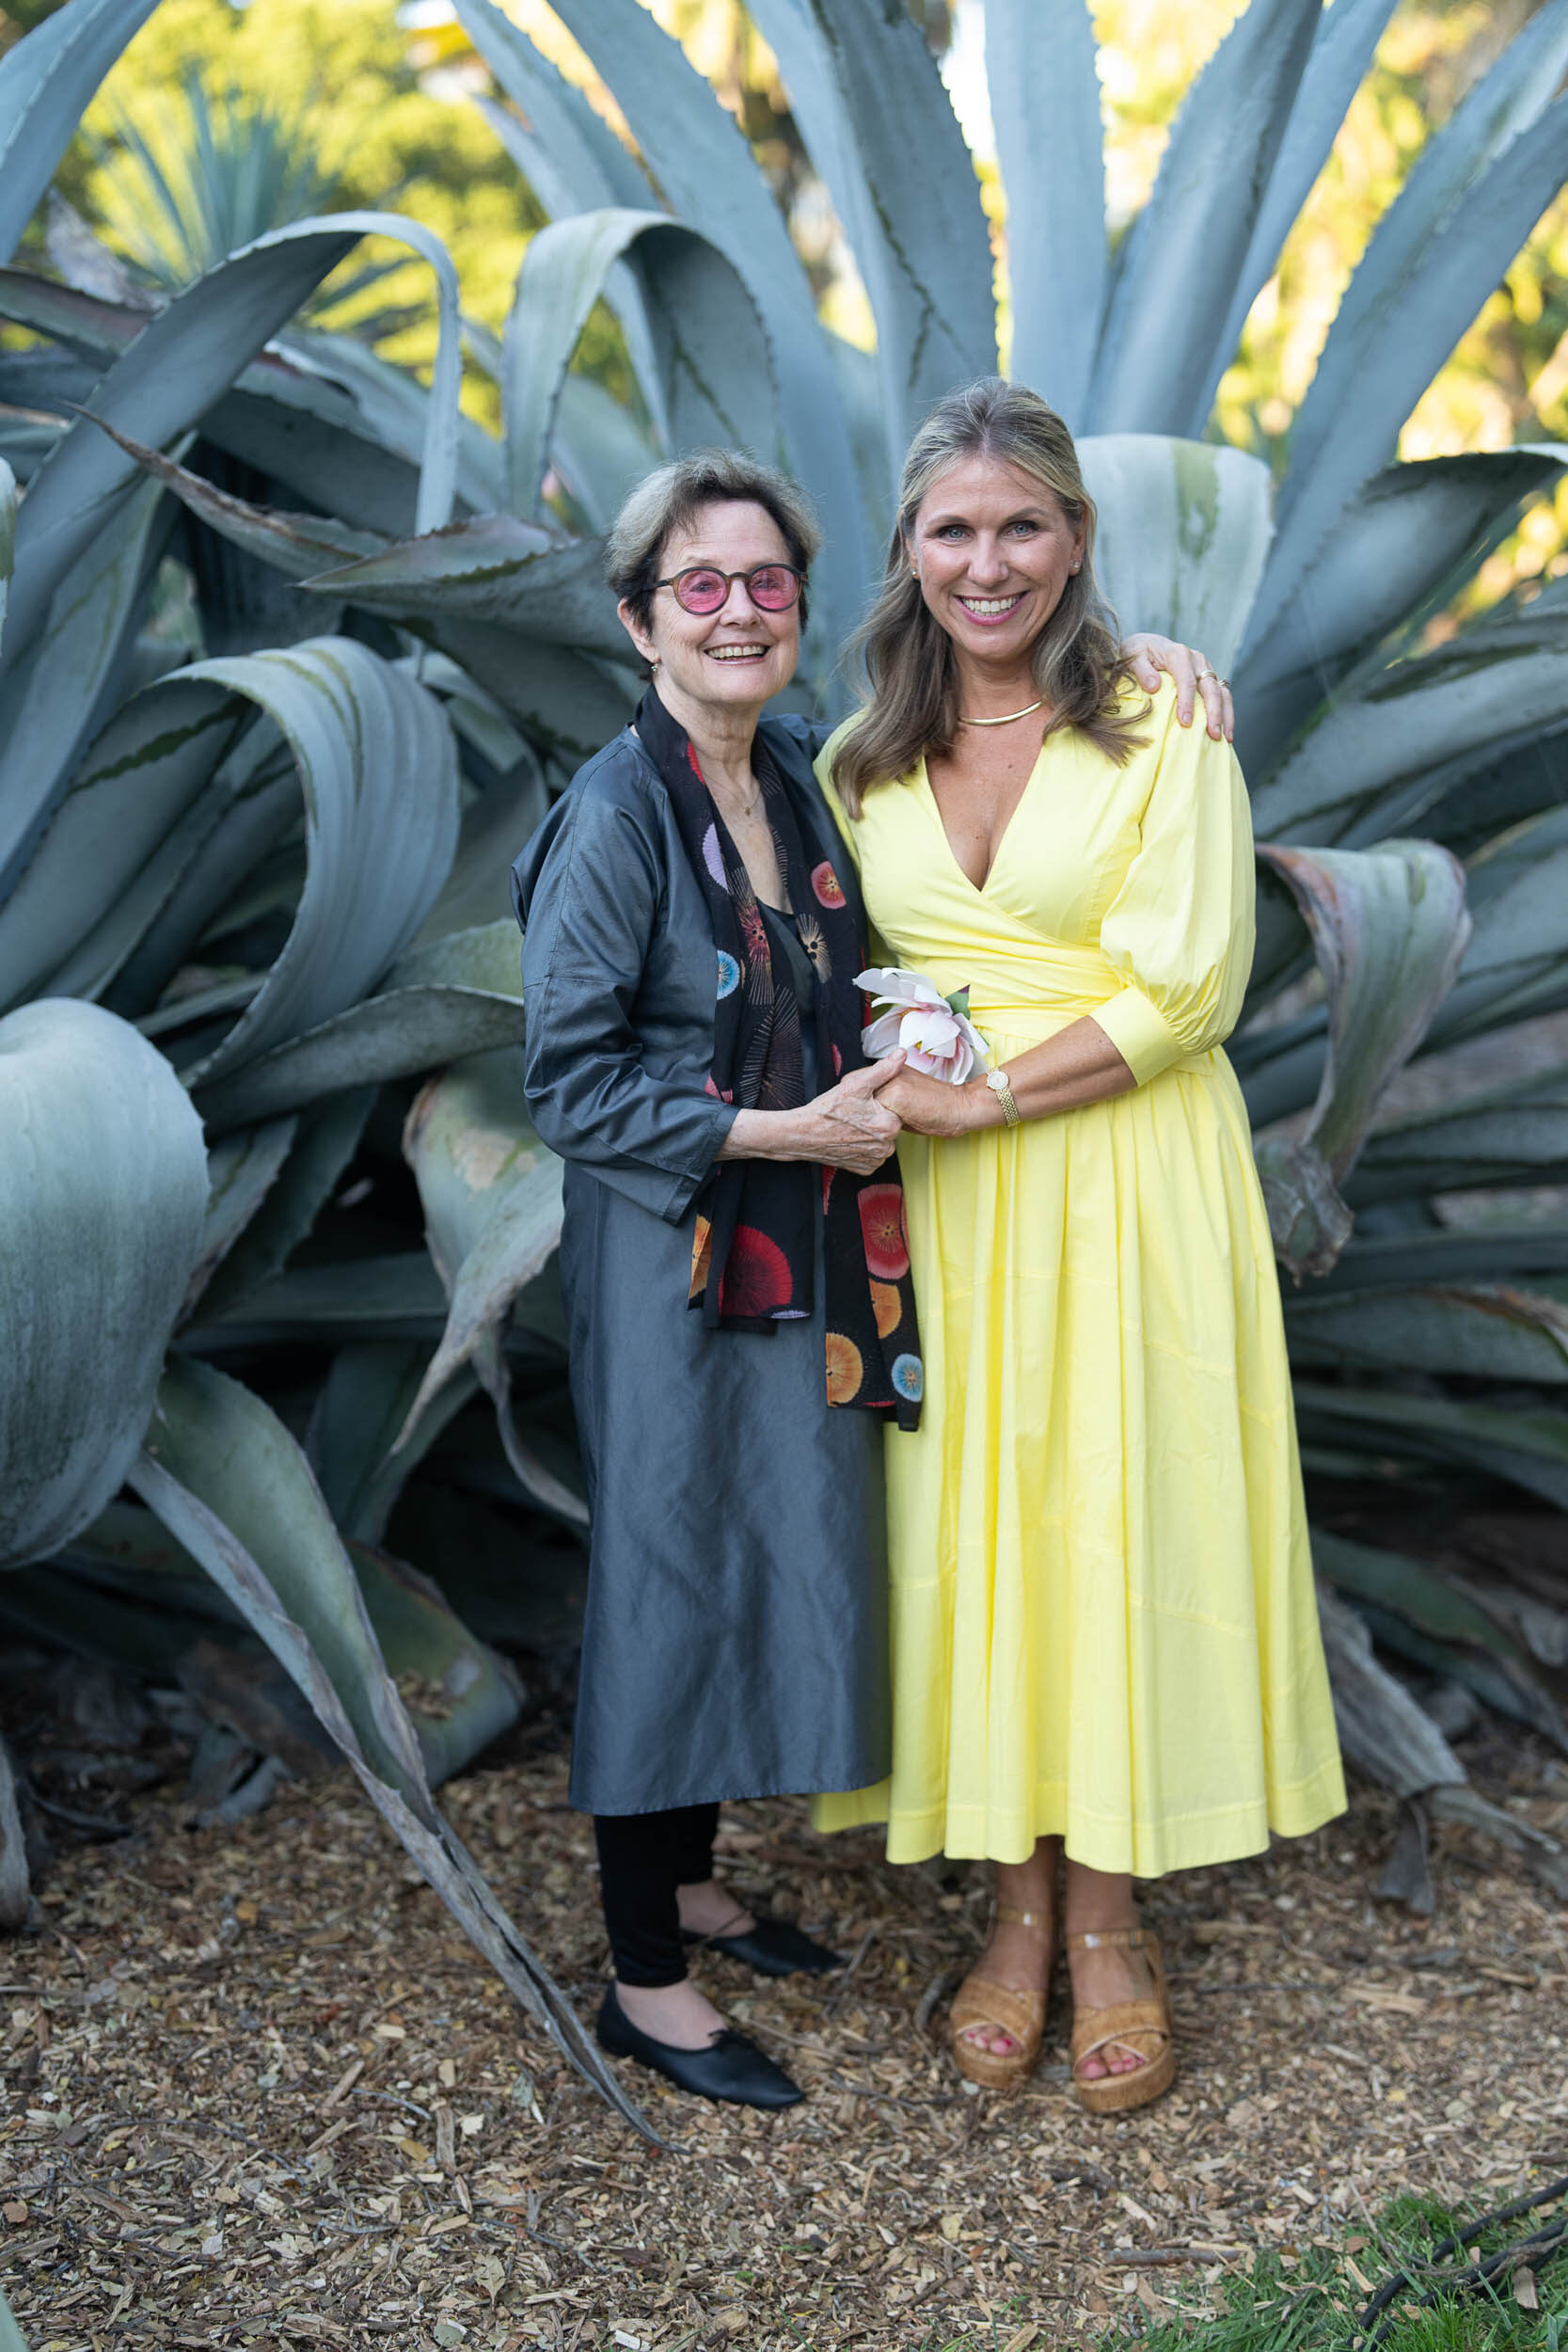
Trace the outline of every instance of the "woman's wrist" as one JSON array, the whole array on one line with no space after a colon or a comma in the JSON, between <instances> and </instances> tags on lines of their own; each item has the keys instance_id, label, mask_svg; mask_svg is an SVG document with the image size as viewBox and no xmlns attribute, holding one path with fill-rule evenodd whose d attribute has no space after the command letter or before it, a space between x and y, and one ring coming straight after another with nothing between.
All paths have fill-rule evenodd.
<instances>
[{"instance_id":1,"label":"woman's wrist","mask_svg":"<svg viewBox=\"0 0 1568 2352\"><path fill-rule=\"evenodd\" d=\"M965 1082L959 1092L965 1105L965 1132L977 1131L984 1128L1001 1126L1004 1122L1004 1116L999 1099L983 1074Z\"/></svg>"}]
</instances>

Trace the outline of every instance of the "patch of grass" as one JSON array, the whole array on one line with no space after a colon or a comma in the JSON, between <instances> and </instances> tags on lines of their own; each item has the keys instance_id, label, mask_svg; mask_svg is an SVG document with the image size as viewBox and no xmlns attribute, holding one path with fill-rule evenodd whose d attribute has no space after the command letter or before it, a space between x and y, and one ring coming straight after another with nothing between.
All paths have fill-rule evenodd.
<instances>
[{"instance_id":1,"label":"patch of grass","mask_svg":"<svg viewBox=\"0 0 1568 2352\"><path fill-rule=\"evenodd\" d=\"M1100 2338L1101 2352L1348 2352L1362 2342L1356 2325L1369 2299L1347 2265L1352 2261L1375 2288L1401 2268L1417 2275L1380 2319L1393 2319L1381 2352L1568 2352L1568 2252L1534 2271L1541 2310L1531 2312L1515 2301L1510 2276L1425 2307L1417 2300L1428 2285L1421 2272L1444 2241L1479 2219L1483 2207L1450 2207L1431 2198L1405 2194L1386 2207L1369 2232L1348 2231L1345 2249L1308 2249L1289 2273L1275 2256L1260 2255L1251 2274L1227 2276L1212 2290L1191 2288L1155 2273L1158 2292L1177 2307L1168 2320L1142 2314ZM1562 2206L1550 2206L1485 2229L1473 2243L1481 2259L1513 2245L1560 2217ZM1445 2268L1465 2257L1445 2256Z\"/></svg>"}]
</instances>

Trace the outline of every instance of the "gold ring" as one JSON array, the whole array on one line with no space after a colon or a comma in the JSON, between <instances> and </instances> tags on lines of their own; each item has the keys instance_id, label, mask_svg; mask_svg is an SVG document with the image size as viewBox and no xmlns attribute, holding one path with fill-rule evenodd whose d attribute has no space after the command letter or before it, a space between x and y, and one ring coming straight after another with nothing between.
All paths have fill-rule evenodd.
<instances>
[{"instance_id":1,"label":"gold ring","mask_svg":"<svg viewBox=\"0 0 1568 2352\"><path fill-rule=\"evenodd\" d=\"M1201 683L1204 678L1212 677L1223 686L1225 682L1217 672L1211 667L1207 667L1197 672L1197 682Z\"/></svg>"}]
</instances>

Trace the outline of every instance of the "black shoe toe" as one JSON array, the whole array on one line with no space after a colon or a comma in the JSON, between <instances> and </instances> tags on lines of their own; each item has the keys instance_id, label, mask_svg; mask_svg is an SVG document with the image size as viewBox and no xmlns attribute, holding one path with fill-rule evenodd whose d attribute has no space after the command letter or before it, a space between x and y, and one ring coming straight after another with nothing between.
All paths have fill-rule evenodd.
<instances>
[{"instance_id":1,"label":"black shoe toe","mask_svg":"<svg viewBox=\"0 0 1568 2352\"><path fill-rule=\"evenodd\" d=\"M800 2103L805 2095L799 2086L750 2039L732 2028L726 2028L703 2049L687 2049L658 2042L636 2027L624 2012L612 1986L607 1990L596 2023L596 2034L602 2047L614 2056L633 2058L663 2075L679 2089L712 2100L778 2111Z\"/></svg>"},{"instance_id":2,"label":"black shoe toe","mask_svg":"<svg viewBox=\"0 0 1568 2352\"><path fill-rule=\"evenodd\" d=\"M705 1937L683 1932L683 1941L726 1954L765 1976L781 1977L793 1973L826 1974L845 1965L844 1958L804 1933L793 1921L761 1916L751 1930L736 1934Z\"/></svg>"}]
</instances>

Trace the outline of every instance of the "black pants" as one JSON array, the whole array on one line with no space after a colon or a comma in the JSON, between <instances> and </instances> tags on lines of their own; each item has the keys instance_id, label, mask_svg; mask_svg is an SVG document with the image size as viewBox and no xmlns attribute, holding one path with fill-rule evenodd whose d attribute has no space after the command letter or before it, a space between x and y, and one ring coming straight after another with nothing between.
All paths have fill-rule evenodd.
<instances>
[{"instance_id":1,"label":"black pants","mask_svg":"<svg viewBox=\"0 0 1568 2352\"><path fill-rule=\"evenodd\" d=\"M594 1817L600 1867L601 1897L617 1980L632 1986L661 1987L680 1982L688 1975L679 1929L677 1888L702 1883L712 1877L712 1852L719 1817L719 1804L713 1803L628 1816Z\"/></svg>"}]
</instances>

